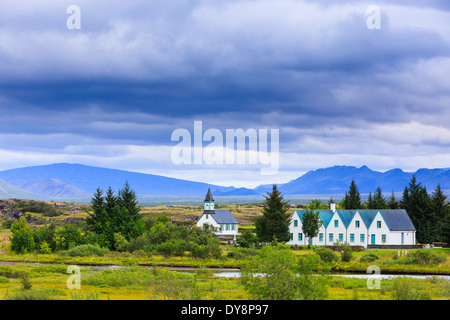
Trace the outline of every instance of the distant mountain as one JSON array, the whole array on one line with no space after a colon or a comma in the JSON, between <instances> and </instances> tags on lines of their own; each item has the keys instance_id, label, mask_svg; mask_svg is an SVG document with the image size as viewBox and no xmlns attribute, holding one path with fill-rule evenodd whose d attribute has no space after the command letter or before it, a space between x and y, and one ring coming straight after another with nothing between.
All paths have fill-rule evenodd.
<instances>
[{"instance_id":1,"label":"distant mountain","mask_svg":"<svg viewBox=\"0 0 450 320\"><path fill-rule=\"evenodd\" d=\"M34 166L0 171L0 178L13 185L20 185L25 183L30 180L55 179L62 183L72 186L90 193L94 193L98 187L106 191L110 185L116 193L128 181L130 185L137 194L152 195L180 195L187 196L194 195L196 196L206 194L209 186L214 195L215 191L226 192L237 189L233 187L225 187L198 182L166 177L158 175L140 173L121 170L75 164L61 163L48 165Z\"/></svg>"},{"instance_id":2,"label":"distant mountain","mask_svg":"<svg viewBox=\"0 0 450 320\"><path fill-rule=\"evenodd\" d=\"M0 180L0 198L4 199L15 198L21 199L40 200L45 200L45 197L40 196L23 190L2 180Z\"/></svg>"},{"instance_id":3,"label":"distant mountain","mask_svg":"<svg viewBox=\"0 0 450 320\"><path fill-rule=\"evenodd\" d=\"M384 172L374 171L365 166L359 168L352 166L335 166L331 167L310 171L298 178L279 186L279 190L284 194L344 194L347 190L353 178L360 192L365 193L373 192L378 186L382 189L384 193L397 192L401 192L409 183L414 173L418 181L427 188L428 192L433 191L439 183L442 190L450 190L450 169L420 169L415 172L405 172L400 169L395 169Z\"/></svg>"},{"instance_id":4,"label":"distant mountain","mask_svg":"<svg viewBox=\"0 0 450 320\"><path fill-rule=\"evenodd\" d=\"M15 186L25 191L44 196L52 198L69 197L90 197L93 195L86 191L71 185L67 184L55 179L33 179L23 182L16 183Z\"/></svg>"},{"instance_id":5,"label":"distant mountain","mask_svg":"<svg viewBox=\"0 0 450 320\"><path fill-rule=\"evenodd\" d=\"M234 190L228 191L216 191L214 192L214 196L234 196L253 195L257 195L261 194L259 192L252 189L250 189L242 187L243 188L238 188Z\"/></svg>"},{"instance_id":6,"label":"distant mountain","mask_svg":"<svg viewBox=\"0 0 450 320\"><path fill-rule=\"evenodd\" d=\"M253 189L245 188L227 187L149 174L75 164L60 163L56 164L21 168L0 171L0 180L0 198L21 198L34 199L45 197L54 200L58 198L90 199L91 195L99 187L105 191L110 187L116 192L128 181L132 188L138 195L159 196L170 196L203 197L210 186L213 196L261 196L272 190L272 184L261 185ZM379 186L385 194L392 192L402 192L415 173L418 182L425 186L430 194L440 183L442 190L450 190L450 169L420 169L415 172L405 172L400 169L394 169L384 172L374 171L365 166L360 167L348 166L334 166L310 171L296 179L283 184L278 184L279 190L285 195L332 195L345 194L353 178L362 194L372 192Z\"/></svg>"}]
</instances>

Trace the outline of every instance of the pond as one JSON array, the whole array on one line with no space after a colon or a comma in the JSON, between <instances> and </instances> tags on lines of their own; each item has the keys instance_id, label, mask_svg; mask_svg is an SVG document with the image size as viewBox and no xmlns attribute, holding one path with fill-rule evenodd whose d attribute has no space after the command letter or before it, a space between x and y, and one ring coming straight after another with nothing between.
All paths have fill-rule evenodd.
<instances>
[{"instance_id":1,"label":"pond","mask_svg":"<svg viewBox=\"0 0 450 320\"><path fill-rule=\"evenodd\" d=\"M360 274L356 273L346 274L333 273L330 275L335 276L365 279L371 278L386 279L392 279L396 277L407 277L419 279L424 279L432 277L444 278L445 279L450 280L450 275L420 275L398 274L381 274L377 275L371 274ZM213 276L220 277L240 277L241 275L240 271L223 271L221 272L215 272Z\"/></svg>"}]
</instances>

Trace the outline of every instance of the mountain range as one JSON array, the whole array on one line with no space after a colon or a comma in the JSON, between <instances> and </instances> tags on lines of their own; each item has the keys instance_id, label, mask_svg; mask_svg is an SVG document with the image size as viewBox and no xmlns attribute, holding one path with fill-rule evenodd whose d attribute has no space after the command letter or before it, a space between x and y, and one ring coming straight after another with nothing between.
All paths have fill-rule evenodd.
<instances>
[{"instance_id":1,"label":"mountain range","mask_svg":"<svg viewBox=\"0 0 450 320\"><path fill-rule=\"evenodd\" d=\"M253 189L238 187L228 187L150 174L76 164L59 163L47 165L26 167L0 171L0 198L51 199L89 199L98 187L105 191L110 187L116 192L128 181L133 190L139 195L196 196L203 196L209 187L215 196L248 196L262 195L271 190L273 185L261 185ZM450 190L450 168L434 169L420 169L415 172L406 172L400 169L394 169L384 172L374 171L365 166L360 167L350 166L334 166L310 171L300 177L283 184L278 184L279 190L285 195L327 195L342 195L347 191L352 179L355 181L361 193L374 192L378 186L387 194L392 191L401 192L410 181L413 175L431 192L439 183L443 190Z\"/></svg>"}]
</instances>

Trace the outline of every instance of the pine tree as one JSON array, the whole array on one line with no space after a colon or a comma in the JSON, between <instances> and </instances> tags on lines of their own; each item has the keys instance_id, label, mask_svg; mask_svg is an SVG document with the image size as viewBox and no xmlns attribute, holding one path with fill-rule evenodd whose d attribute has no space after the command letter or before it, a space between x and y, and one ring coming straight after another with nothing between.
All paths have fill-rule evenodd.
<instances>
[{"instance_id":1,"label":"pine tree","mask_svg":"<svg viewBox=\"0 0 450 320\"><path fill-rule=\"evenodd\" d=\"M374 203L373 199L372 194L370 191L369 194L367 204L367 208L370 209L374 209Z\"/></svg>"},{"instance_id":2,"label":"pine tree","mask_svg":"<svg viewBox=\"0 0 450 320\"><path fill-rule=\"evenodd\" d=\"M432 243L435 239L432 230L432 211L431 200L427 192L426 187L422 186L421 183L418 183L414 174L409 184L405 189L403 193L402 208L406 210L411 220L417 231L416 238L418 243Z\"/></svg>"},{"instance_id":3,"label":"pine tree","mask_svg":"<svg viewBox=\"0 0 450 320\"><path fill-rule=\"evenodd\" d=\"M101 233L101 225L109 218L105 217L105 213L106 215L105 208L105 200L103 196L103 191L98 187L96 191L93 195L93 197L91 200L91 208L92 212L88 212L88 217L86 218L86 222L88 226L92 230L97 233Z\"/></svg>"},{"instance_id":4,"label":"pine tree","mask_svg":"<svg viewBox=\"0 0 450 320\"><path fill-rule=\"evenodd\" d=\"M432 219L433 229L433 233L435 236L436 240L440 241L444 241L443 233L442 231L444 223L445 225L445 220L448 215L450 208L449 204L446 202L447 198L444 194L441 189L440 184L438 184L435 190L432 194L431 199L431 203L433 214Z\"/></svg>"},{"instance_id":5,"label":"pine tree","mask_svg":"<svg viewBox=\"0 0 450 320\"><path fill-rule=\"evenodd\" d=\"M344 203L345 209L360 209L362 205L361 202L361 197L358 189L353 179L350 185L348 193L346 192L344 200Z\"/></svg>"},{"instance_id":6,"label":"pine tree","mask_svg":"<svg viewBox=\"0 0 450 320\"><path fill-rule=\"evenodd\" d=\"M124 188L119 191L118 202L120 206L126 208L131 216L138 216L139 212L140 212L140 208L138 205L138 201L135 192L131 189L129 184L127 180L124 187Z\"/></svg>"},{"instance_id":7,"label":"pine tree","mask_svg":"<svg viewBox=\"0 0 450 320\"><path fill-rule=\"evenodd\" d=\"M263 215L257 219L255 221L256 232L260 240L264 242L271 242L275 237L278 241L285 242L290 240L289 226L290 222L290 215L287 211L288 201L284 201L282 195L278 190L276 185L274 185L271 193L267 192L262 211Z\"/></svg>"},{"instance_id":8,"label":"pine tree","mask_svg":"<svg viewBox=\"0 0 450 320\"><path fill-rule=\"evenodd\" d=\"M378 187L375 192L374 194L373 203L374 208L372 209L387 209L387 204L386 200L383 195L382 191L380 187Z\"/></svg>"},{"instance_id":9,"label":"pine tree","mask_svg":"<svg viewBox=\"0 0 450 320\"><path fill-rule=\"evenodd\" d=\"M105 200L104 208L108 214L109 215L111 215L113 210L115 206L119 205L119 201L118 198L114 193L111 187L109 187L107 192L106 193L105 198L104 202Z\"/></svg>"},{"instance_id":10,"label":"pine tree","mask_svg":"<svg viewBox=\"0 0 450 320\"><path fill-rule=\"evenodd\" d=\"M392 191L391 196L387 205L388 205L389 209L397 209L399 208L399 204L395 197L394 191Z\"/></svg>"}]
</instances>

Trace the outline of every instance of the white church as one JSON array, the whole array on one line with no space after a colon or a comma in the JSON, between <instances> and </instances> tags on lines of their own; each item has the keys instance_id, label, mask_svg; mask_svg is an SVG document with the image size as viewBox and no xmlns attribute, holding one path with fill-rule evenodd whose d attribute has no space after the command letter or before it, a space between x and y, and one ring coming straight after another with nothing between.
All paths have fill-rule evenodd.
<instances>
[{"instance_id":1,"label":"white church","mask_svg":"<svg viewBox=\"0 0 450 320\"><path fill-rule=\"evenodd\" d=\"M369 245L416 245L416 230L407 213L404 209L376 209L369 210L365 209L351 210L336 210L335 205L332 203L329 210L316 210L323 224L319 231L318 236L313 238L311 245L332 245L336 242L346 242L352 245L362 245L365 249ZM295 210L291 218L290 227L290 240L287 244L296 245L307 245L309 240L305 236L302 229L302 221L303 213L307 210Z\"/></svg>"},{"instance_id":2,"label":"white church","mask_svg":"<svg viewBox=\"0 0 450 320\"><path fill-rule=\"evenodd\" d=\"M214 206L214 200L211 192L209 188L204 201L204 210L202 216L197 220L196 225L199 227L203 227L204 224L208 224L212 226L216 229L215 233L219 238L224 237L224 238L228 237L232 238L233 243L238 235L238 222L229 210L216 210Z\"/></svg>"}]
</instances>

